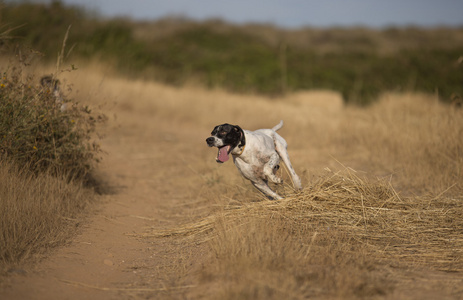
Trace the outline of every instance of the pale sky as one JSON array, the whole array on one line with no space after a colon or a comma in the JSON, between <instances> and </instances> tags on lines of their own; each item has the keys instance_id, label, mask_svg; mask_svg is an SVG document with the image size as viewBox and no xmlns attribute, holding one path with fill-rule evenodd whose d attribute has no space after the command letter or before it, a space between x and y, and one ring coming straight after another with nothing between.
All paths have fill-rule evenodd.
<instances>
[{"instance_id":1,"label":"pale sky","mask_svg":"<svg viewBox=\"0 0 463 300\"><path fill-rule=\"evenodd\" d=\"M62 0L63 3L82 6L107 17L124 16L136 19L152 20L168 16L183 16L198 20L218 18L235 23L272 23L278 26L292 28L307 26L325 27L332 26L355 26L359 25L379 28L387 26L405 26L412 25L429 27L438 25L463 26L463 0L236 0L230 1L218 0ZM46 0L35 0L39 2L50 2Z\"/></svg>"}]
</instances>

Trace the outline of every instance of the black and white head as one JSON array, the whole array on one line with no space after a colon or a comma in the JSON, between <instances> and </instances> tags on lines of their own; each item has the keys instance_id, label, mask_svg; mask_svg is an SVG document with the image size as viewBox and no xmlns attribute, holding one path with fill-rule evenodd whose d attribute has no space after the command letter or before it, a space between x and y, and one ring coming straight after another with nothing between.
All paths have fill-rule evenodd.
<instances>
[{"instance_id":1,"label":"black and white head","mask_svg":"<svg viewBox=\"0 0 463 300\"><path fill-rule=\"evenodd\" d=\"M210 147L218 147L218 154L216 160L218 163L222 163L228 161L230 153L235 149L244 147L245 143L245 139L243 130L239 126L228 124L228 123L216 126L211 133L211 136L206 139L207 145Z\"/></svg>"}]
</instances>

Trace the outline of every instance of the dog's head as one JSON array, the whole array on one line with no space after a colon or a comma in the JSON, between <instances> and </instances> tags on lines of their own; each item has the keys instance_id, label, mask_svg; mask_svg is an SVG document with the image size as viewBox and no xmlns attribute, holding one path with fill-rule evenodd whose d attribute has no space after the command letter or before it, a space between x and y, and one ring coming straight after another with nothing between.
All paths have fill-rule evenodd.
<instances>
[{"instance_id":1,"label":"dog's head","mask_svg":"<svg viewBox=\"0 0 463 300\"><path fill-rule=\"evenodd\" d=\"M244 132L239 126L227 124L223 124L215 127L211 133L211 136L206 139L206 141L209 147L218 147L218 154L216 160L219 164L225 162L229 159L229 154L237 147L244 147L245 143Z\"/></svg>"}]
</instances>

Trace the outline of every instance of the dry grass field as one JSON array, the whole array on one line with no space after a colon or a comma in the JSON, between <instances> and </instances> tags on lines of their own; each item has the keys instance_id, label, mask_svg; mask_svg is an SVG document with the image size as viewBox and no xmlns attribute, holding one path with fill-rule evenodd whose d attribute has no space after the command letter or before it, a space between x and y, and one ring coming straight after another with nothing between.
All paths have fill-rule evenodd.
<instances>
[{"instance_id":1,"label":"dry grass field","mask_svg":"<svg viewBox=\"0 0 463 300\"><path fill-rule=\"evenodd\" d=\"M177 88L140 80L135 81L109 76L108 70L95 64L91 67L81 66L77 71L60 74L62 81L73 85L69 98L105 110L109 120L103 129L102 147L106 154L98 173L111 188L111 192L99 196L101 207L85 224L73 241L32 266L18 266L1 280L0 299L51 299L63 297L69 299L288 299L462 299L463 292L463 110L439 103L432 95L410 94L386 94L375 104L365 108L344 106L339 94L328 91L308 91L273 99L252 95L233 95L220 90L205 90L194 85ZM288 151L297 173L302 177L304 189L296 194L283 167L279 172L286 183L275 187L286 198L281 201L268 201L240 176L231 162L220 165L215 162L216 150L207 147L205 140L215 125L229 122L250 130L275 126L282 119L285 123L280 132L289 144Z\"/></svg>"},{"instance_id":2,"label":"dry grass field","mask_svg":"<svg viewBox=\"0 0 463 300\"><path fill-rule=\"evenodd\" d=\"M50 175L43 175L35 176L29 173L26 168L21 169L2 159L0 173L0 226L1 230L0 247L0 273L4 272L5 268L14 268L15 263L20 263L26 261L32 257L45 253L54 247L62 245L74 232L73 228L93 197L91 192L85 189L78 183L69 183L63 175L61 179Z\"/></svg>"}]
</instances>

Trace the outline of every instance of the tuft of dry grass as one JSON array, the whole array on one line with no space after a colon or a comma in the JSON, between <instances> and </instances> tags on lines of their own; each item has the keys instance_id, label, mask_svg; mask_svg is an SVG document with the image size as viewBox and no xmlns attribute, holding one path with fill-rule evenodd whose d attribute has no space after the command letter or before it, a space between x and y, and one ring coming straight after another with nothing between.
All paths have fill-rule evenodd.
<instances>
[{"instance_id":1,"label":"tuft of dry grass","mask_svg":"<svg viewBox=\"0 0 463 300\"><path fill-rule=\"evenodd\" d=\"M0 239L0 271L5 271L15 265L39 254L46 253L49 249L65 242L78 225L80 221L79 216L92 198L92 193L84 188L80 182L71 182L64 176L53 176L43 173L36 175L32 174L26 167L20 168L1 158L0 163L0 226L1 230Z\"/></svg>"}]
</instances>

